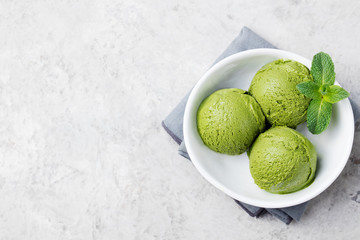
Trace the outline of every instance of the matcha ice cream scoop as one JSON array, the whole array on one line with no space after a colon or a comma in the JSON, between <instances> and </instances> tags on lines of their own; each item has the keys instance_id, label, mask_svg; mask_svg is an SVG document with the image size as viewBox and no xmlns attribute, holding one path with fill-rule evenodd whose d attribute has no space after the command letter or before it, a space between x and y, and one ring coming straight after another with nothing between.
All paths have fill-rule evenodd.
<instances>
[{"instance_id":1,"label":"matcha ice cream scoop","mask_svg":"<svg viewBox=\"0 0 360 240\"><path fill-rule=\"evenodd\" d=\"M198 131L205 145L217 152L232 155L240 154L246 151L259 133L263 132L265 127L265 118L259 105L254 98L249 95L243 90L234 88L222 89L215 92L206 98L200 105L197 114L197 123Z\"/></svg>"},{"instance_id":2,"label":"matcha ice cream scoop","mask_svg":"<svg viewBox=\"0 0 360 240\"><path fill-rule=\"evenodd\" d=\"M306 111L311 100L307 98L296 89L296 85L302 82L313 80L307 67L298 62L290 60L279 59L265 65L257 72L252 81L249 90L250 93L260 105L267 119L271 125L280 126L287 126L293 128L306 120Z\"/></svg>"},{"instance_id":3,"label":"matcha ice cream scoop","mask_svg":"<svg viewBox=\"0 0 360 240\"><path fill-rule=\"evenodd\" d=\"M270 129L259 135L251 147L248 153L250 161L250 172L256 184L261 188L269 192L283 194L294 192L304 188L311 184L314 180L316 168L317 156L314 146L308 139L298 132L288 127L280 127L278 126Z\"/></svg>"}]
</instances>

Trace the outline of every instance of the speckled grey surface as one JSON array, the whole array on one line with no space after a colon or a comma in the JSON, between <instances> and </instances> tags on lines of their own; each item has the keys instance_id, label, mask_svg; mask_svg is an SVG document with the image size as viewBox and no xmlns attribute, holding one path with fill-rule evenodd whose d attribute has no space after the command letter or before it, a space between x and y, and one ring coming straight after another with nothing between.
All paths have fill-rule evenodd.
<instances>
[{"instance_id":1,"label":"speckled grey surface","mask_svg":"<svg viewBox=\"0 0 360 240\"><path fill-rule=\"evenodd\" d=\"M360 89L355 87L360 75L360 31L360 4L354 0L337 1L333 0L306 1L298 0L263 1L228 0L218 1L102 0L54 1L36 0L22 1L0 1L0 203L0 239L222 239L310 239L357 239L360 233L360 154L360 134L356 132L353 152L350 160L338 179L324 192L310 202L302 219L288 226L267 214L261 219L251 218L228 197L205 181L191 164L174 151L177 145L158 124L200 78L210 65L245 25L249 27L279 48L288 50L309 58L319 51L328 52L334 59L338 81L355 96L359 96Z\"/></svg>"}]
</instances>

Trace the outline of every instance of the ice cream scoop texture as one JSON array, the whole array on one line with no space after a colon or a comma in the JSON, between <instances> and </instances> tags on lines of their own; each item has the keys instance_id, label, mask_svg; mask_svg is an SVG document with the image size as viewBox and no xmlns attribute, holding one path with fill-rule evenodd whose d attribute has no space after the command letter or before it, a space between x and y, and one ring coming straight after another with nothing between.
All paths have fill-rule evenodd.
<instances>
[{"instance_id":1,"label":"ice cream scoop texture","mask_svg":"<svg viewBox=\"0 0 360 240\"><path fill-rule=\"evenodd\" d=\"M197 123L198 131L205 145L217 152L232 155L240 154L246 151L254 140L265 128L265 118L259 105L252 96L248 95L245 90L234 88L222 89L213 93L204 100L200 105L197 114Z\"/></svg>"},{"instance_id":2,"label":"ice cream scoop texture","mask_svg":"<svg viewBox=\"0 0 360 240\"><path fill-rule=\"evenodd\" d=\"M310 72L306 66L296 61L291 60L279 59L264 65L255 75L251 83L249 90L250 93L260 105L269 123L274 126L287 126L293 128L302 123L306 120L306 112L310 102L310 98L307 98L296 89L296 85L302 82L311 81L312 79Z\"/></svg>"},{"instance_id":3,"label":"ice cream scoop texture","mask_svg":"<svg viewBox=\"0 0 360 240\"><path fill-rule=\"evenodd\" d=\"M251 174L256 184L261 188L269 192L283 194L294 192L304 188L311 184L314 180L316 169L317 156L314 145L304 136L300 133L288 127L274 127L259 135L251 147L248 153L250 161L249 164Z\"/></svg>"}]
</instances>

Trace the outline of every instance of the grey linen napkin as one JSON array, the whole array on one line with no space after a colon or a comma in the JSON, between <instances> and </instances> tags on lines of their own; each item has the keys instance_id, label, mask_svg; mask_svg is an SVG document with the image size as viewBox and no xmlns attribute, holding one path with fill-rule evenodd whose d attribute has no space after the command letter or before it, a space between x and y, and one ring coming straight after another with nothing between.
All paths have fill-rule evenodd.
<instances>
[{"instance_id":1,"label":"grey linen napkin","mask_svg":"<svg viewBox=\"0 0 360 240\"><path fill-rule=\"evenodd\" d=\"M231 43L228 47L216 60L214 64L231 55L246 50L258 48L277 48L246 27L243 27L240 33ZM190 160L190 158L186 150L185 144L183 140L183 120L184 112L187 100L190 94L190 91L163 121L162 125L169 135L180 145L179 150L179 154ZM258 217L267 212L276 217L285 223L290 224L293 219L299 221L305 210L307 203L285 208L273 209L254 206L240 202L236 200L234 201L247 212L251 217ZM355 119L357 119L358 111L354 111ZM360 110L357 107L353 110Z\"/></svg>"}]
</instances>

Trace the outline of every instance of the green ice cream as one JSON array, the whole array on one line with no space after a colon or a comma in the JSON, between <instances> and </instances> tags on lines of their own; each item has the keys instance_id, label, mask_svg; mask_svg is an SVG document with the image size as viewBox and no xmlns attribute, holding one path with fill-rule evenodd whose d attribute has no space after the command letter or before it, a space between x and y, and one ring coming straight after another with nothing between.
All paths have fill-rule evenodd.
<instances>
[{"instance_id":1,"label":"green ice cream","mask_svg":"<svg viewBox=\"0 0 360 240\"><path fill-rule=\"evenodd\" d=\"M257 72L252 81L249 90L250 93L260 105L267 119L271 125L280 126L287 126L293 128L306 120L306 111L311 101L303 95L296 89L296 85L302 82L313 80L307 67L298 62L290 60L279 59L265 65Z\"/></svg>"},{"instance_id":2,"label":"green ice cream","mask_svg":"<svg viewBox=\"0 0 360 240\"><path fill-rule=\"evenodd\" d=\"M259 135L251 147L248 153L250 161L250 172L256 184L261 188L269 192L283 194L294 192L304 188L311 184L313 181L315 176L317 156L315 149L312 143L300 133L288 127L274 127Z\"/></svg>"},{"instance_id":3,"label":"green ice cream","mask_svg":"<svg viewBox=\"0 0 360 240\"><path fill-rule=\"evenodd\" d=\"M217 152L231 155L240 154L246 151L259 133L263 132L265 127L265 118L259 105L254 98L247 94L244 90L233 88L229 89L222 89L215 92L206 98L199 107L197 114L197 123L198 131L205 145Z\"/></svg>"}]
</instances>

